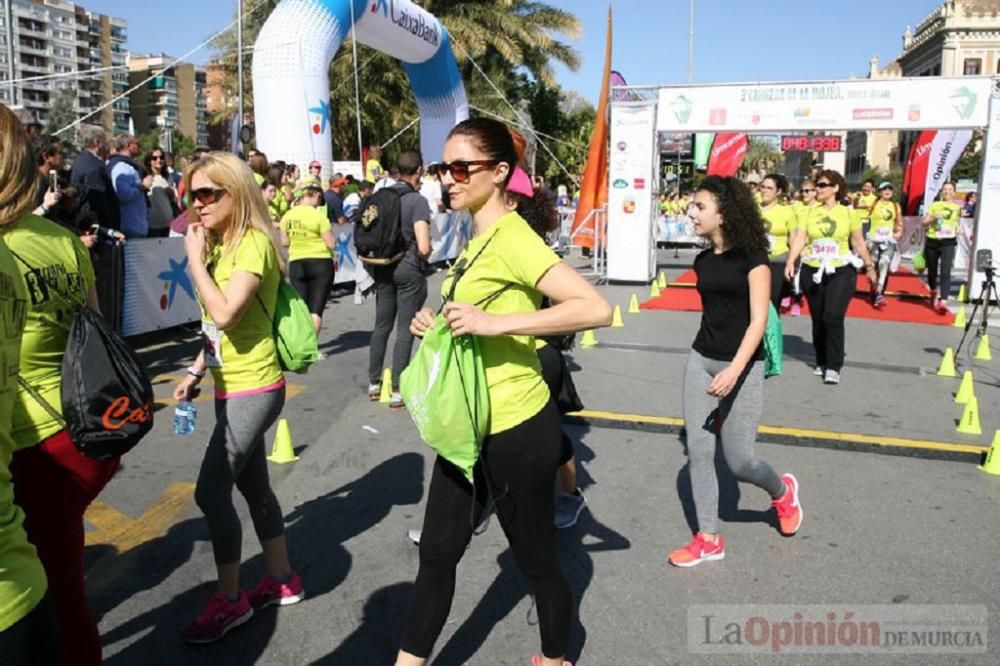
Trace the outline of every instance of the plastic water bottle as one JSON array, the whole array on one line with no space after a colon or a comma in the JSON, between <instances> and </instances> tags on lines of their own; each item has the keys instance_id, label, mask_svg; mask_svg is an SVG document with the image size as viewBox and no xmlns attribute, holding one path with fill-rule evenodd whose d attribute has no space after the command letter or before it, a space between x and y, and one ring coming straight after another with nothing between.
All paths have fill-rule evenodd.
<instances>
[{"instance_id":1,"label":"plastic water bottle","mask_svg":"<svg viewBox=\"0 0 1000 666\"><path fill-rule=\"evenodd\" d=\"M176 407L174 417L173 426L174 434L182 436L189 436L194 432L196 423L197 409L195 405L189 400L179 401Z\"/></svg>"}]
</instances>

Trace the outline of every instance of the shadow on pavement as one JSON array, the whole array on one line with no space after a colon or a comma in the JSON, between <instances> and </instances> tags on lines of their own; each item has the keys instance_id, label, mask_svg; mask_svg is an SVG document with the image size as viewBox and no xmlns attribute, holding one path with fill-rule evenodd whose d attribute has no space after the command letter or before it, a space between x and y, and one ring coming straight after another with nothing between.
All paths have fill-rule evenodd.
<instances>
[{"instance_id":1,"label":"shadow on pavement","mask_svg":"<svg viewBox=\"0 0 1000 666\"><path fill-rule=\"evenodd\" d=\"M364 606L363 615L360 626L337 647L333 652L314 662L312 666L342 666L350 664L392 664L395 660L411 595L414 587L413 583L407 582L383 587L370 595Z\"/></svg>"},{"instance_id":2,"label":"shadow on pavement","mask_svg":"<svg viewBox=\"0 0 1000 666\"><path fill-rule=\"evenodd\" d=\"M331 356L356 349L369 347L372 331L355 330L342 333L335 338L327 342L320 345L320 350Z\"/></svg>"},{"instance_id":3,"label":"shadow on pavement","mask_svg":"<svg viewBox=\"0 0 1000 666\"><path fill-rule=\"evenodd\" d=\"M284 516L291 560L302 577L307 596L305 613L310 601L331 591L343 582L353 565L352 556L342 544L381 522L394 506L420 503L423 492L423 459L418 453L405 453L386 460L359 478L317 498L300 505ZM214 583L202 583L183 592L165 603L114 628L102 637L105 645L134 639L130 645L104 661L109 666L130 666L134 664L256 664L269 644L275 628L278 609L272 608L258 612L246 626L234 630L232 636L210 645L190 647L181 640L180 631L197 614L213 591ZM114 584L120 586L103 603L101 593L96 594L94 606L105 613L136 593L153 587L190 559L195 539L209 537L203 519L197 518L179 524L164 536L129 552L130 561L121 565ZM244 588L252 586L264 572L262 556L258 553L244 563L241 577ZM152 560L159 552L172 552L168 562ZM282 610L286 613L302 612L296 607ZM253 529L245 520L243 529Z\"/></svg>"}]
</instances>

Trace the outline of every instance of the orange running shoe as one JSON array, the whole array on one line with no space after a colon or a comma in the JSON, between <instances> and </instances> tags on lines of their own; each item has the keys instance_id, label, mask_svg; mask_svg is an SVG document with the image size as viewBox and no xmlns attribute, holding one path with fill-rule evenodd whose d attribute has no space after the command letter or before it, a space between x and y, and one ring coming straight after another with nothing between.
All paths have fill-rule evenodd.
<instances>
[{"instance_id":1,"label":"orange running shoe","mask_svg":"<svg viewBox=\"0 0 1000 666\"><path fill-rule=\"evenodd\" d=\"M693 567L704 561L722 560L725 556L723 536L718 535L715 542L706 539L704 533L695 533L689 544L672 552L667 561L676 567Z\"/></svg>"},{"instance_id":2,"label":"orange running shoe","mask_svg":"<svg viewBox=\"0 0 1000 666\"><path fill-rule=\"evenodd\" d=\"M780 533L784 536L792 536L799 530L803 517L803 512L799 502L799 485L795 476L787 472L781 478L787 490L781 498L771 501L777 513Z\"/></svg>"}]
</instances>

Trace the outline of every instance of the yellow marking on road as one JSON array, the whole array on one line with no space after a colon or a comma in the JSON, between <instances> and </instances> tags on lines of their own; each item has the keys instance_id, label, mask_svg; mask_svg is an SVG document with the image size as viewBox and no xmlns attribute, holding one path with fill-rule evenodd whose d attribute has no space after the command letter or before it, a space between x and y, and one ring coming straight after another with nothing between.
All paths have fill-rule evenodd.
<instances>
[{"instance_id":1,"label":"yellow marking on road","mask_svg":"<svg viewBox=\"0 0 1000 666\"><path fill-rule=\"evenodd\" d=\"M194 403L206 403L214 400L214 391L212 383L209 382L201 387L201 392L198 397L194 399ZM286 401L294 398L304 392L308 388L304 384L286 383ZM183 379L183 376L161 375L153 379L154 386L161 385L165 383L175 384ZM154 401L154 407L161 408L176 405L176 401L171 395Z\"/></svg>"},{"instance_id":2,"label":"yellow marking on road","mask_svg":"<svg viewBox=\"0 0 1000 666\"><path fill-rule=\"evenodd\" d=\"M88 508L85 514L85 520L98 529L85 533L85 545L106 544L114 546L119 555L137 546L162 536L183 516L192 500L195 485L191 483L172 483L161 495L140 517L135 519L98 500L94 501Z\"/></svg>"},{"instance_id":3,"label":"yellow marking on road","mask_svg":"<svg viewBox=\"0 0 1000 666\"><path fill-rule=\"evenodd\" d=\"M851 443L859 443L902 448L913 448L942 451L981 454L986 452L989 447L984 446L885 436L876 436L851 433L761 425L758 429L758 433L792 437ZM652 416L592 410L585 410L569 414L569 416L652 425L684 426L684 418Z\"/></svg>"}]
</instances>

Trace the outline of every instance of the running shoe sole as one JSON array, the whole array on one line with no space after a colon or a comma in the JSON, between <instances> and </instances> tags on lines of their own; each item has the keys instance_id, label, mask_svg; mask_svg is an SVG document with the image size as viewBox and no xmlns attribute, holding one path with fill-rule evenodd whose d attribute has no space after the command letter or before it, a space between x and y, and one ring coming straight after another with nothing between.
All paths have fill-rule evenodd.
<instances>
[{"instance_id":1,"label":"running shoe sole","mask_svg":"<svg viewBox=\"0 0 1000 666\"><path fill-rule=\"evenodd\" d=\"M793 536L800 529L804 516L804 512L799 502L799 484L795 476L791 472L784 475L792 480L793 505L799 509L799 520L794 529L789 533L781 533L785 536Z\"/></svg>"},{"instance_id":2,"label":"running shoe sole","mask_svg":"<svg viewBox=\"0 0 1000 666\"><path fill-rule=\"evenodd\" d=\"M283 606L292 605L300 602L305 599L305 595L304 591L298 594L277 598L270 599L264 604L256 608L261 609L271 606Z\"/></svg>"},{"instance_id":3,"label":"running shoe sole","mask_svg":"<svg viewBox=\"0 0 1000 666\"><path fill-rule=\"evenodd\" d=\"M723 550L722 552L708 555L704 555L700 558L686 563L676 563L673 561L668 559L668 561L671 565L682 568L690 568L707 561L719 561L725 559L725 551Z\"/></svg>"},{"instance_id":4,"label":"running shoe sole","mask_svg":"<svg viewBox=\"0 0 1000 666\"><path fill-rule=\"evenodd\" d=\"M219 635L215 637L204 639L193 639L185 638L185 641L192 644L208 644L216 642L220 640L228 633L232 630L247 623L254 616L254 609L251 607L247 613L225 627Z\"/></svg>"}]
</instances>

